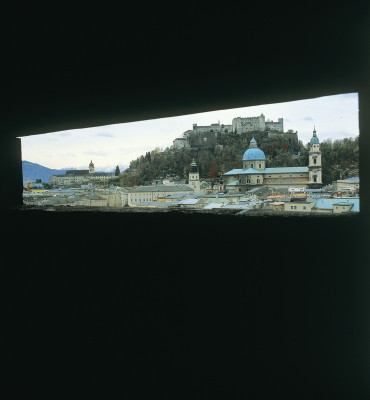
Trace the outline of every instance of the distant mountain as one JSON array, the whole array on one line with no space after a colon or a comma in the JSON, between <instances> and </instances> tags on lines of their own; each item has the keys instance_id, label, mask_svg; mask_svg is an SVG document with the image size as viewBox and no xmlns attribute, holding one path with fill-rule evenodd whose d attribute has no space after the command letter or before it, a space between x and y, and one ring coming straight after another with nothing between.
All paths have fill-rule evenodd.
<instances>
[{"instance_id":1,"label":"distant mountain","mask_svg":"<svg viewBox=\"0 0 370 400\"><path fill-rule=\"evenodd\" d=\"M33 181L40 178L42 182L48 183L50 178L52 175L65 174L67 169L52 169L46 167L39 164L26 161L22 161L23 182L28 180ZM69 170L73 168L68 168Z\"/></svg>"}]
</instances>

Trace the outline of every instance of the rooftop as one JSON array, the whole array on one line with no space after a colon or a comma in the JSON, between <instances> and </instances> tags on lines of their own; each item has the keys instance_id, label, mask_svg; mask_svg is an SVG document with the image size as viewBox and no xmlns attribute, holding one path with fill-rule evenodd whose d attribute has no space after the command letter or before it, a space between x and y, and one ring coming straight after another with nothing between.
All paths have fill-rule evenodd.
<instances>
[{"instance_id":1,"label":"rooftop","mask_svg":"<svg viewBox=\"0 0 370 400\"><path fill-rule=\"evenodd\" d=\"M359 199L335 199L319 198L318 200L317 198L314 208L317 209L321 209L332 210L334 205L351 205L352 203L352 208L348 211L353 212L359 212Z\"/></svg>"},{"instance_id":2,"label":"rooftop","mask_svg":"<svg viewBox=\"0 0 370 400\"><path fill-rule=\"evenodd\" d=\"M258 170L251 168L243 170L244 169L234 169L225 173L225 174L222 175L232 175L253 174L272 174L293 173L307 173L308 171L308 167L276 167L272 168L266 168L263 170Z\"/></svg>"},{"instance_id":3,"label":"rooftop","mask_svg":"<svg viewBox=\"0 0 370 400\"><path fill-rule=\"evenodd\" d=\"M136 188L131 190L131 193L144 192L184 192L189 191L187 192L192 192L192 190L189 186L185 185L170 186L162 185L160 186L140 186Z\"/></svg>"}]
</instances>

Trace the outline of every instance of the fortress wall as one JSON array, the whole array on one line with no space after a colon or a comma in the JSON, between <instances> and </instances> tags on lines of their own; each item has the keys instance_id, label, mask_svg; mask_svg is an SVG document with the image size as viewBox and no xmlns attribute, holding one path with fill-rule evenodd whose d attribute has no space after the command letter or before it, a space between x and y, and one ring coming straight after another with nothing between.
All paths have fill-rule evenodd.
<instances>
[{"instance_id":1,"label":"fortress wall","mask_svg":"<svg viewBox=\"0 0 370 400\"><path fill-rule=\"evenodd\" d=\"M275 122L271 121L265 122L265 125L266 129L271 130L279 131L280 132L284 132L283 125L283 121L280 117L278 122Z\"/></svg>"}]
</instances>

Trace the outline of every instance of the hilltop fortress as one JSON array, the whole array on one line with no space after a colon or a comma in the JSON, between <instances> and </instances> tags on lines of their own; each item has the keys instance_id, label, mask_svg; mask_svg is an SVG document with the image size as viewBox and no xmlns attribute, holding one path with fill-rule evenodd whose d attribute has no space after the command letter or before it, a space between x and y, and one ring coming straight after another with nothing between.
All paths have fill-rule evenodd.
<instances>
[{"instance_id":1,"label":"hilltop fortress","mask_svg":"<svg viewBox=\"0 0 370 400\"><path fill-rule=\"evenodd\" d=\"M193 124L193 129L185 131L181 137L174 140L172 147L176 149L187 148L198 148L215 149L218 145L217 137L222 134L233 133L237 135L255 131L266 132L269 137L272 137L276 135L284 135L289 140L298 141L297 132L284 132L283 118L278 118L278 121L266 120L264 115L262 113L260 116L254 117L247 117L243 118L239 117L233 119L231 125L220 124L220 122L206 126L198 126L197 124Z\"/></svg>"}]
</instances>

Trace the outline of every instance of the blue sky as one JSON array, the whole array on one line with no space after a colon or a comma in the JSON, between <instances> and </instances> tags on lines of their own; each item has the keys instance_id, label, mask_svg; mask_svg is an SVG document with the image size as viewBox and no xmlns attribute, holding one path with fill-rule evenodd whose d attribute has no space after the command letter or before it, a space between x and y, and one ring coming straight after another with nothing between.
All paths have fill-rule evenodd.
<instances>
[{"instance_id":1,"label":"blue sky","mask_svg":"<svg viewBox=\"0 0 370 400\"><path fill-rule=\"evenodd\" d=\"M181 136L184 131L191 129L194 122L200 125L208 125L212 123L231 124L234 117L250 117L257 116L263 113L266 119L275 121L279 118L284 118L284 130L292 129L298 132L298 137L303 143L307 143L311 138L314 125L320 140L331 139L341 139L347 137L356 137L359 133L358 104L358 93L352 93L339 95L320 97L319 98L241 108L223 110L173 117L79 129L29 136L21 137L22 147L22 159L48 167L58 169L71 167L87 169L91 158L97 171L111 169L118 165L122 168L127 167L132 160L156 147L165 148L171 146L174 139Z\"/></svg>"}]
</instances>

